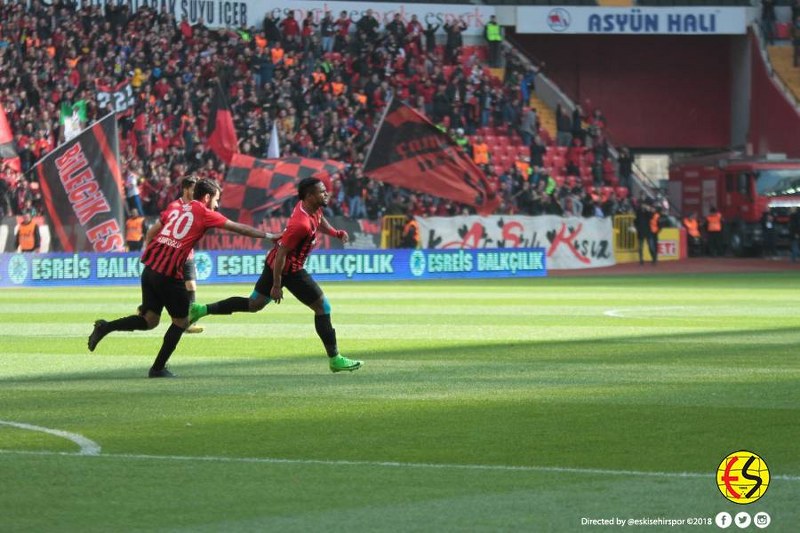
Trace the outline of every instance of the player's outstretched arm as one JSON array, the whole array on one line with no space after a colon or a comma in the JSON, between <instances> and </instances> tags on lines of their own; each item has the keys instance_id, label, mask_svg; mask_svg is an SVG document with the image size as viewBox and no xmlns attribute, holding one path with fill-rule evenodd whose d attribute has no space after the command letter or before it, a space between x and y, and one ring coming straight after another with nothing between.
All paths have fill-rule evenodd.
<instances>
[{"instance_id":1,"label":"player's outstretched arm","mask_svg":"<svg viewBox=\"0 0 800 533\"><path fill-rule=\"evenodd\" d=\"M272 233L263 231L248 225L242 224L228 220L223 226L224 229L246 236L257 238L274 240L281 237L283 233Z\"/></svg>"}]
</instances>

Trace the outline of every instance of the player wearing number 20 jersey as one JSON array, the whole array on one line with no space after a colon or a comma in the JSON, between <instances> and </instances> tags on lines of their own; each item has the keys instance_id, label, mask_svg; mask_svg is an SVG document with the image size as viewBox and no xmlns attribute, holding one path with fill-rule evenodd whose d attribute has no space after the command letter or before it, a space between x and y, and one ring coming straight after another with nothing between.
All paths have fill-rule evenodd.
<instances>
[{"instance_id":1,"label":"player wearing number 20 jersey","mask_svg":"<svg viewBox=\"0 0 800 533\"><path fill-rule=\"evenodd\" d=\"M190 202L177 202L170 204L148 234L150 238L142 258L145 267L141 276L142 303L137 314L111 321L97 320L88 341L88 350L93 351L101 340L108 334L115 331L149 330L155 328L165 306L173 322L165 334L161 348L148 374L150 378L174 377L165 366L188 325L189 295L183 280L183 267L195 243L203 236L207 229L220 227L249 237L274 239L281 237L245 225L236 223L215 212L221 192L219 185L212 180L202 179L195 185L194 200Z\"/></svg>"},{"instance_id":2,"label":"player wearing number 20 jersey","mask_svg":"<svg viewBox=\"0 0 800 533\"><path fill-rule=\"evenodd\" d=\"M142 257L142 262L155 272L181 280L184 278L184 264L197 241L201 239L207 229L223 227L227 219L222 215L209 209L199 201L195 200L190 203L173 202L161 214L160 221L163 227L156 237L150 241Z\"/></svg>"}]
</instances>

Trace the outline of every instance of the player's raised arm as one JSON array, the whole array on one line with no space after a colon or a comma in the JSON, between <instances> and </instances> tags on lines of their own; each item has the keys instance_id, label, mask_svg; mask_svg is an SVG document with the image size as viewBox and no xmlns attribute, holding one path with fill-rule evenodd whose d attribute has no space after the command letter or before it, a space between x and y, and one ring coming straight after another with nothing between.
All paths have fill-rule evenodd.
<instances>
[{"instance_id":1,"label":"player's raised arm","mask_svg":"<svg viewBox=\"0 0 800 533\"><path fill-rule=\"evenodd\" d=\"M347 243L349 240L349 236L346 230L339 230L333 227L327 220L324 216L321 216L319 230L326 234L340 239L343 243Z\"/></svg>"}]
</instances>

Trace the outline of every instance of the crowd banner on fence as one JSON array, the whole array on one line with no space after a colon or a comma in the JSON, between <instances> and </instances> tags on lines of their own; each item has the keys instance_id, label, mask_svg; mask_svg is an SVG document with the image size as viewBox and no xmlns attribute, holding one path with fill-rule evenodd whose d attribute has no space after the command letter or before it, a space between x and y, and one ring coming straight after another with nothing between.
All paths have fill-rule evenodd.
<instances>
[{"instance_id":1,"label":"crowd banner on fence","mask_svg":"<svg viewBox=\"0 0 800 533\"><path fill-rule=\"evenodd\" d=\"M40 183L51 223L64 251L93 251L97 252L122 251L125 243L123 234L124 214L121 173L119 160L117 122L114 112L91 125L77 136L61 145L38 161L34 167Z\"/></svg>"},{"instance_id":2,"label":"crowd banner on fence","mask_svg":"<svg viewBox=\"0 0 800 533\"><path fill-rule=\"evenodd\" d=\"M205 25L211 28L230 27L260 27L266 14L276 13L283 20L289 11L294 11L295 19L300 23L311 12L317 24L326 11L330 11L336 19L341 11L345 11L355 24L370 8L383 26L391 21L396 13L400 14L405 25L414 14L422 24L443 25L448 22L462 21L468 26L463 34L478 36L483 34L483 27L495 11L493 6L462 4L426 4L394 2L363 2L294 0L290 2L281 2L275 0L92 0L83 3L100 6L123 4L129 6L131 14L147 6L159 13L163 9L173 12L178 22L185 16L190 24L195 24L202 20ZM78 6L82 0L67 0ZM439 28L440 34L445 32Z\"/></svg>"},{"instance_id":3,"label":"crowd banner on fence","mask_svg":"<svg viewBox=\"0 0 800 533\"><path fill-rule=\"evenodd\" d=\"M517 248L513 249L431 250L322 250L310 255L304 268L319 281L392 281L422 279L496 278L519 277L543 277L547 274L545 250L541 248ZM90 286L138 284L142 268L139 253L77 253L71 254L59 253L55 254L0 254L0 287ZM198 280L207 283L255 283L263 269L265 258L264 251L239 250L235 251L195 251L195 259Z\"/></svg>"},{"instance_id":4,"label":"crowd banner on fence","mask_svg":"<svg viewBox=\"0 0 800 533\"><path fill-rule=\"evenodd\" d=\"M494 216L485 217L473 216L416 218L419 223L423 249L501 249L529 247L546 249L548 270L593 268L614 265L616 261L614 256L611 218L566 218L555 216Z\"/></svg>"},{"instance_id":5,"label":"crowd banner on fence","mask_svg":"<svg viewBox=\"0 0 800 533\"><path fill-rule=\"evenodd\" d=\"M726 35L731 34L744 35L747 30L747 13L745 7L733 7L729 8L711 7L603 7L544 6L540 7L519 6L516 12L516 32L523 34L603 34L614 35L629 34L654 35L658 34L681 35Z\"/></svg>"}]
</instances>

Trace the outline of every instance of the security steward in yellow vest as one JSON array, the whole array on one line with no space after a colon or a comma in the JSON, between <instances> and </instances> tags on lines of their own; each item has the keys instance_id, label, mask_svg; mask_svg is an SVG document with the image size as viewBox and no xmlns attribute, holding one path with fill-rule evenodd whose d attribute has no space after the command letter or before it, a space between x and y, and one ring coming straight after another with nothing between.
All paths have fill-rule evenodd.
<instances>
[{"instance_id":1,"label":"security steward in yellow vest","mask_svg":"<svg viewBox=\"0 0 800 533\"><path fill-rule=\"evenodd\" d=\"M500 49L502 38L500 25L497 23L495 15L492 15L489 22L485 25L484 34L486 40L488 44L489 56L489 66L493 68L498 68L500 65Z\"/></svg>"},{"instance_id":2,"label":"security steward in yellow vest","mask_svg":"<svg viewBox=\"0 0 800 533\"><path fill-rule=\"evenodd\" d=\"M714 257L724 254L724 249L722 227L722 216L713 205L710 209L710 213L706 217L706 227L708 239L709 254Z\"/></svg>"},{"instance_id":3,"label":"security steward in yellow vest","mask_svg":"<svg viewBox=\"0 0 800 533\"><path fill-rule=\"evenodd\" d=\"M419 248L420 242L420 230L419 225L413 216L409 215L408 214L406 223L402 231L401 242L401 247L406 248Z\"/></svg>"},{"instance_id":4,"label":"security steward in yellow vest","mask_svg":"<svg viewBox=\"0 0 800 533\"><path fill-rule=\"evenodd\" d=\"M478 136L472 146L473 154L473 161L478 165L485 165L489 163L489 148L487 144L483 141L482 137Z\"/></svg>"},{"instance_id":5,"label":"security steward in yellow vest","mask_svg":"<svg viewBox=\"0 0 800 533\"><path fill-rule=\"evenodd\" d=\"M693 211L688 217L683 218L683 224L686 229L687 233L688 251L690 256L694 257L700 255L702 250L702 238L699 227L699 222L696 217L696 215Z\"/></svg>"},{"instance_id":6,"label":"security steward in yellow vest","mask_svg":"<svg viewBox=\"0 0 800 533\"><path fill-rule=\"evenodd\" d=\"M145 218L139 214L137 209L132 209L129 217L126 221L125 228L125 235L127 246L129 251L140 251L143 245L145 233Z\"/></svg>"},{"instance_id":7,"label":"security steward in yellow vest","mask_svg":"<svg viewBox=\"0 0 800 533\"><path fill-rule=\"evenodd\" d=\"M15 241L17 252L39 252L41 244L40 234L38 226L28 211L23 214L23 221L19 224Z\"/></svg>"}]
</instances>

